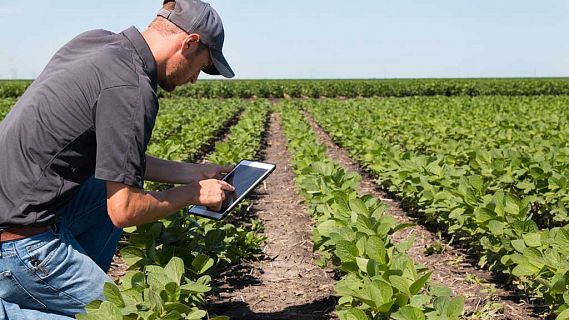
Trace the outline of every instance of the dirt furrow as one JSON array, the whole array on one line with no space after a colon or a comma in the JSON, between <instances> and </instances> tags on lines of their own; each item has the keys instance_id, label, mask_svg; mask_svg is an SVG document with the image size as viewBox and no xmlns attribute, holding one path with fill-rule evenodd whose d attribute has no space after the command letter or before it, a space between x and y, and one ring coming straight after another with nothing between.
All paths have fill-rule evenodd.
<instances>
[{"instance_id":1,"label":"dirt furrow","mask_svg":"<svg viewBox=\"0 0 569 320\"><path fill-rule=\"evenodd\" d=\"M286 141L280 125L280 114L273 113L270 119L268 136L266 142L267 146L261 156L267 162L277 164L277 169L273 173L257 191L257 195L252 208L264 225L264 233L267 239L264 251L266 258L260 261L241 264L223 273L221 278L216 281L221 289L208 309L210 313L227 315L234 319L329 319L334 318L333 312L336 302L333 296L333 287L334 283L332 270L323 270L315 265L312 247L312 219L306 215L306 209L301 203L301 199L295 189L294 174L290 166L290 156L286 147Z\"/></svg>"},{"instance_id":2,"label":"dirt furrow","mask_svg":"<svg viewBox=\"0 0 569 320\"><path fill-rule=\"evenodd\" d=\"M495 279L490 272L477 268L466 254L460 250L449 245L422 225L417 224L393 235L391 240L398 242L408 239L411 235L415 236L414 244L408 252L409 256L417 263L426 266L433 272L430 278L445 285L452 289L455 295L461 295L465 297L465 310L492 319L539 319L525 301L519 301L519 295L494 285ZM418 223L415 219L406 214L397 200L392 199L384 192L380 190L374 179L364 172L357 162L351 159L347 152L334 143L328 134L317 124L309 113L305 113L307 119L317 134L319 141L327 146L329 156L348 170L360 173L362 177L360 192L374 195L388 205L390 214L402 223ZM427 250L434 252L427 254Z\"/></svg>"}]
</instances>

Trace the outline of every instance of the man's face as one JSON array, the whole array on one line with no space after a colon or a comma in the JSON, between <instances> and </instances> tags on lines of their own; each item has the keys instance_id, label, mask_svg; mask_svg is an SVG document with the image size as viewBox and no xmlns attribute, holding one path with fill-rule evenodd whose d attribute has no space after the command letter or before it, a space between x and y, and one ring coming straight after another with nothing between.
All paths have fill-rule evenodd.
<instances>
[{"instance_id":1,"label":"man's face","mask_svg":"<svg viewBox=\"0 0 569 320\"><path fill-rule=\"evenodd\" d=\"M206 68L212 63L209 50L205 45L195 42L180 50L167 61L166 68L166 77L158 84L165 90L169 92L173 91L178 86L190 83L194 84L197 80L201 71Z\"/></svg>"}]
</instances>

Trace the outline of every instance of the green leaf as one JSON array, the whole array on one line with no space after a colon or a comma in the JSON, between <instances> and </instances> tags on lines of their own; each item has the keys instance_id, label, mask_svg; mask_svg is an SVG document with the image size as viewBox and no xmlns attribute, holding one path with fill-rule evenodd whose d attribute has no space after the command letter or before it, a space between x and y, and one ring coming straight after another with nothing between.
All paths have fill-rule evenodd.
<instances>
[{"instance_id":1,"label":"green leaf","mask_svg":"<svg viewBox=\"0 0 569 320\"><path fill-rule=\"evenodd\" d=\"M512 275L519 277L526 276L531 276L536 275L539 271L539 269L533 266L528 263L518 264L512 271Z\"/></svg>"},{"instance_id":2,"label":"green leaf","mask_svg":"<svg viewBox=\"0 0 569 320\"><path fill-rule=\"evenodd\" d=\"M193 311L188 314L187 315L185 319L196 320L200 320L207 316L207 312L203 310L195 309Z\"/></svg>"},{"instance_id":3,"label":"green leaf","mask_svg":"<svg viewBox=\"0 0 569 320\"><path fill-rule=\"evenodd\" d=\"M386 265L386 258L387 252L383 240L376 236L373 236L368 238L366 245L366 253L368 257L374 260L381 265Z\"/></svg>"},{"instance_id":4,"label":"green leaf","mask_svg":"<svg viewBox=\"0 0 569 320\"><path fill-rule=\"evenodd\" d=\"M463 314L464 308L464 302L465 300L464 296L459 296L454 298L453 298L448 305L447 314L451 319L457 319Z\"/></svg>"},{"instance_id":5,"label":"green leaf","mask_svg":"<svg viewBox=\"0 0 569 320\"><path fill-rule=\"evenodd\" d=\"M358 249L354 243L343 240L340 240L336 245L335 255L343 262L354 262L356 258L358 255Z\"/></svg>"},{"instance_id":6,"label":"green leaf","mask_svg":"<svg viewBox=\"0 0 569 320\"><path fill-rule=\"evenodd\" d=\"M447 316L450 303L450 297L446 296L442 296L434 299L433 304L433 306L440 316Z\"/></svg>"},{"instance_id":7,"label":"green leaf","mask_svg":"<svg viewBox=\"0 0 569 320\"><path fill-rule=\"evenodd\" d=\"M165 315L160 317L161 320L177 320L182 319L182 317L180 313L176 311L170 311Z\"/></svg>"},{"instance_id":8,"label":"green leaf","mask_svg":"<svg viewBox=\"0 0 569 320\"><path fill-rule=\"evenodd\" d=\"M517 240L512 240L511 243L514 249L520 253L523 253L527 247L523 239L515 239Z\"/></svg>"},{"instance_id":9,"label":"green leaf","mask_svg":"<svg viewBox=\"0 0 569 320\"><path fill-rule=\"evenodd\" d=\"M208 256L204 254L198 254L200 255L196 256L192 262L192 269L195 273L199 275L204 273L211 268L214 264L214 260L212 259Z\"/></svg>"},{"instance_id":10,"label":"green leaf","mask_svg":"<svg viewBox=\"0 0 569 320\"><path fill-rule=\"evenodd\" d=\"M537 247L541 246L541 237L540 233L536 232L536 233L523 234L523 239L526 245L530 247Z\"/></svg>"},{"instance_id":11,"label":"green leaf","mask_svg":"<svg viewBox=\"0 0 569 320\"><path fill-rule=\"evenodd\" d=\"M206 233L205 241L207 245L211 246L213 245L217 245L223 243L223 241L226 235L225 231L221 229L212 229Z\"/></svg>"},{"instance_id":12,"label":"green leaf","mask_svg":"<svg viewBox=\"0 0 569 320\"><path fill-rule=\"evenodd\" d=\"M400 276L394 275L390 276L389 275L389 280L392 286L409 297L412 295L410 291L410 286L409 281L405 278Z\"/></svg>"},{"instance_id":13,"label":"green leaf","mask_svg":"<svg viewBox=\"0 0 569 320\"><path fill-rule=\"evenodd\" d=\"M349 202L350 209L358 214L362 215L366 217L369 216L369 211L365 204L361 199L357 198L355 199L351 199Z\"/></svg>"},{"instance_id":14,"label":"green leaf","mask_svg":"<svg viewBox=\"0 0 569 320\"><path fill-rule=\"evenodd\" d=\"M358 266L358 267L363 273L367 273L368 271L368 265L370 261L369 259L361 258L362 257L358 257L356 258L356 262Z\"/></svg>"},{"instance_id":15,"label":"green leaf","mask_svg":"<svg viewBox=\"0 0 569 320\"><path fill-rule=\"evenodd\" d=\"M569 319L569 309L567 309L565 310L559 314L556 318L556 320L565 320Z\"/></svg>"},{"instance_id":16,"label":"green leaf","mask_svg":"<svg viewBox=\"0 0 569 320\"><path fill-rule=\"evenodd\" d=\"M211 291L211 287L206 285L193 282L192 283L188 283L181 286L180 288L183 292L188 293L203 293Z\"/></svg>"},{"instance_id":17,"label":"green leaf","mask_svg":"<svg viewBox=\"0 0 569 320\"><path fill-rule=\"evenodd\" d=\"M191 312L192 310L192 308L182 303L178 302L169 302L165 304L164 308L166 312L175 311L176 311L181 314L186 314Z\"/></svg>"},{"instance_id":18,"label":"green leaf","mask_svg":"<svg viewBox=\"0 0 569 320\"><path fill-rule=\"evenodd\" d=\"M184 263L182 259L178 257L173 257L164 268L164 272L170 279L171 280L177 284L180 284L181 279L184 274Z\"/></svg>"},{"instance_id":19,"label":"green leaf","mask_svg":"<svg viewBox=\"0 0 569 320\"><path fill-rule=\"evenodd\" d=\"M352 308L348 310L343 310L338 312L338 317L339 315L340 320L369 320L368 316L366 314L363 310Z\"/></svg>"},{"instance_id":20,"label":"green leaf","mask_svg":"<svg viewBox=\"0 0 569 320\"><path fill-rule=\"evenodd\" d=\"M99 309L94 315L96 317L90 318L87 319L95 319L116 320L122 320L123 318L122 314L119 308L114 304L109 301L103 301Z\"/></svg>"},{"instance_id":21,"label":"green leaf","mask_svg":"<svg viewBox=\"0 0 569 320\"><path fill-rule=\"evenodd\" d=\"M490 220L488 223L488 228L492 234L497 235L502 235L504 231L504 223L496 220Z\"/></svg>"},{"instance_id":22,"label":"green leaf","mask_svg":"<svg viewBox=\"0 0 569 320\"><path fill-rule=\"evenodd\" d=\"M409 289L411 295L415 295L419 293L429 279L432 273L433 272L428 272L422 276L411 285Z\"/></svg>"},{"instance_id":23,"label":"green leaf","mask_svg":"<svg viewBox=\"0 0 569 320\"><path fill-rule=\"evenodd\" d=\"M371 298L375 301L378 311L384 313L388 313L391 307L395 301L393 295L393 290L391 285L386 282L382 280L377 279L372 282L370 293Z\"/></svg>"},{"instance_id":24,"label":"green leaf","mask_svg":"<svg viewBox=\"0 0 569 320\"><path fill-rule=\"evenodd\" d=\"M124 308L125 304L123 299L119 288L112 282L107 282L104 284L104 288L103 292L106 299L108 301L120 308Z\"/></svg>"},{"instance_id":25,"label":"green leaf","mask_svg":"<svg viewBox=\"0 0 569 320\"><path fill-rule=\"evenodd\" d=\"M135 247L130 246L124 248L120 251L122 259L130 266L134 265L139 261L145 258L146 256L144 251L140 249Z\"/></svg>"},{"instance_id":26,"label":"green leaf","mask_svg":"<svg viewBox=\"0 0 569 320\"><path fill-rule=\"evenodd\" d=\"M335 220L331 219L323 222L317 225L317 229L320 234L321 235L325 237L329 237L331 233L336 231L337 228Z\"/></svg>"},{"instance_id":27,"label":"green leaf","mask_svg":"<svg viewBox=\"0 0 569 320\"><path fill-rule=\"evenodd\" d=\"M174 282L171 282L166 284L165 289L163 292L167 294L164 298L164 296L162 297L164 301L171 302L175 302L179 300L180 298L181 290L178 284Z\"/></svg>"},{"instance_id":28,"label":"green leaf","mask_svg":"<svg viewBox=\"0 0 569 320\"><path fill-rule=\"evenodd\" d=\"M401 308L396 312L391 315L391 318L395 320L425 320L425 316L423 312L419 309L411 306L405 306Z\"/></svg>"}]
</instances>

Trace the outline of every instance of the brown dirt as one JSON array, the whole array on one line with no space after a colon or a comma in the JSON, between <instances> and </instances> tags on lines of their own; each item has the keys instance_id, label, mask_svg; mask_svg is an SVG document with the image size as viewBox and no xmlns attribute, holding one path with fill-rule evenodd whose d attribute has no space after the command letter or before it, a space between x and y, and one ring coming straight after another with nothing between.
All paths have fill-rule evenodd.
<instances>
[{"instance_id":1,"label":"brown dirt","mask_svg":"<svg viewBox=\"0 0 569 320\"><path fill-rule=\"evenodd\" d=\"M319 268L313 263L314 255L312 249L312 219L305 214L306 210L295 188L294 175L289 165L290 156L286 148L286 140L280 126L280 114L273 113L270 119L268 135L266 141L267 146L261 157L267 162L276 164L277 168L257 193L258 197L252 208L265 227L264 235L268 238L263 251L267 258L260 261L244 263L234 267L223 274L218 284L220 288L218 296L214 297L209 312L226 315L234 319L329 319L334 318L333 312L336 302L333 296L333 270Z\"/></svg>"},{"instance_id":2,"label":"brown dirt","mask_svg":"<svg viewBox=\"0 0 569 320\"><path fill-rule=\"evenodd\" d=\"M412 233L415 237L414 244L408 252L409 256L418 264L426 266L433 272L430 278L451 288L455 295L461 295L465 297L465 310L472 313L483 312L484 308L490 307L492 303L501 304L501 308L490 308L490 311L484 313L492 319L538 319L531 306L524 301L519 300L519 295L494 285L494 277L490 272L477 268L471 259L461 250L451 246L421 225L416 225L398 232L391 237L394 242L400 242L406 240ZM359 192L373 195L388 205L390 214L402 223L419 223L416 219L409 216L402 210L400 202L391 198L384 192L380 190L374 179L364 172L357 162L351 159L346 151L335 144L328 134L316 123L310 114L306 113L306 118L314 129L320 142L327 146L329 156L348 170L358 172L363 177ZM440 247L443 252L436 254L426 255L425 250L432 247Z\"/></svg>"},{"instance_id":3,"label":"brown dirt","mask_svg":"<svg viewBox=\"0 0 569 320\"><path fill-rule=\"evenodd\" d=\"M109 270L107 273L111 278L114 281L118 280L126 274L128 267L128 266L117 253L114 257Z\"/></svg>"}]
</instances>

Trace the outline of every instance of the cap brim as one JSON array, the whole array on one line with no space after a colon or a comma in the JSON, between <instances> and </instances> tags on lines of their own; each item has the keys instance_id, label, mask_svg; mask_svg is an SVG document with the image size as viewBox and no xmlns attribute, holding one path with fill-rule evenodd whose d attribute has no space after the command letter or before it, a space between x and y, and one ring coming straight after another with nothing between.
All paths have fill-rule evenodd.
<instances>
[{"instance_id":1,"label":"cap brim","mask_svg":"<svg viewBox=\"0 0 569 320\"><path fill-rule=\"evenodd\" d=\"M212 61L212 63L210 67L203 70L206 73L212 75L221 75L227 78L233 78L235 75L221 51L214 50L210 50L210 54Z\"/></svg>"}]
</instances>

